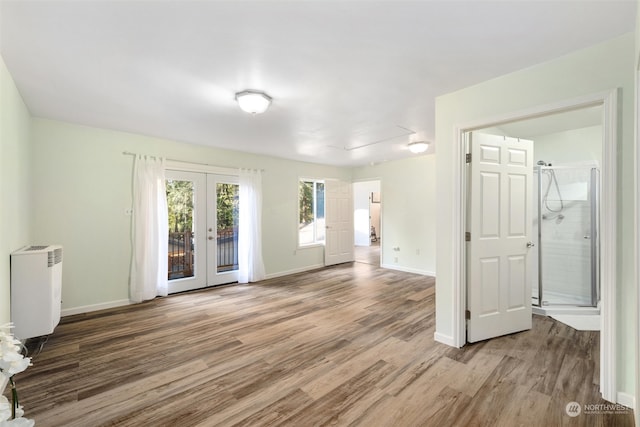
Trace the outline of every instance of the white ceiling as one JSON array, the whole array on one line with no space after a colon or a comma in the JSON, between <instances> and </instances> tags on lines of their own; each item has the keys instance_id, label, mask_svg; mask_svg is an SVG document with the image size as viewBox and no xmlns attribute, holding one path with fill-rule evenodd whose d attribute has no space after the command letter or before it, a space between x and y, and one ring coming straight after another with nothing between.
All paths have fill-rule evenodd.
<instances>
[{"instance_id":1,"label":"white ceiling","mask_svg":"<svg viewBox=\"0 0 640 427\"><path fill-rule=\"evenodd\" d=\"M363 165L410 156L405 144L415 140L434 140L434 97L596 44L634 29L636 1L450 1L229 1L0 1L0 51L30 111L36 116L194 143L306 161L343 166ZM262 89L274 98L270 110L254 117L240 111L234 100L234 93L246 89Z\"/></svg>"}]
</instances>

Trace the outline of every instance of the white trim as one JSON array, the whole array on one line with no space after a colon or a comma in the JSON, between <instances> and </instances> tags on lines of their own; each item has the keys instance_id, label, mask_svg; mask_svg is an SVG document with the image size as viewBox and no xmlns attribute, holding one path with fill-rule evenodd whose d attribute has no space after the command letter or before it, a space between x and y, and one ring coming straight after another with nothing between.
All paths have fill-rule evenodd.
<instances>
[{"instance_id":1,"label":"white trim","mask_svg":"<svg viewBox=\"0 0 640 427\"><path fill-rule=\"evenodd\" d=\"M315 264L317 265L312 265L295 269L272 273L266 275L266 280L290 275L309 271L324 268L324 264Z\"/></svg>"},{"instance_id":2,"label":"white trim","mask_svg":"<svg viewBox=\"0 0 640 427\"><path fill-rule=\"evenodd\" d=\"M618 392L617 394L617 398L616 403L623 405L631 409L635 408L636 401L635 397L627 393L622 392ZM637 418L637 414L635 414L636 419Z\"/></svg>"},{"instance_id":3,"label":"white trim","mask_svg":"<svg viewBox=\"0 0 640 427\"><path fill-rule=\"evenodd\" d=\"M600 380L602 397L606 400L614 401L616 397L617 378L616 355L616 327L615 323L616 303L616 234L617 202L616 198L617 172L616 156L617 152L617 110L618 88L612 90L561 101L547 105L539 106L454 126L454 140L452 168L453 186L453 217L451 234L453 238L452 252L453 270L452 284L453 288L453 346L460 347L466 342L465 317L466 302L465 251L463 235L466 223L465 200L466 195L464 158L465 148L465 133L469 131L532 118L593 106L603 105L603 149L601 178L602 182L600 206L600 214L601 272L601 300L602 312Z\"/></svg>"},{"instance_id":4,"label":"white trim","mask_svg":"<svg viewBox=\"0 0 640 427\"><path fill-rule=\"evenodd\" d=\"M435 277L435 272L419 269L412 268L408 267L404 267L396 265L388 264L381 264L381 268L382 268L399 271L416 274Z\"/></svg>"},{"instance_id":5,"label":"white trim","mask_svg":"<svg viewBox=\"0 0 640 427\"><path fill-rule=\"evenodd\" d=\"M467 191L465 167L466 163L465 156L467 150L465 138L466 129L456 126L454 130L454 154L452 170L453 171L454 195L453 199L454 205L454 217L452 222L453 252L453 264L454 268L452 277L453 286L454 309L452 310L453 320L452 318L454 346L460 348L466 344L466 267L466 248L463 237L466 230L466 203L465 196Z\"/></svg>"},{"instance_id":6,"label":"white trim","mask_svg":"<svg viewBox=\"0 0 640 427\"><path fill-rule=\"evenodd\" d=\"M600 272L601 304L601 330L600 337L601 341L600 380L600 390L604 399L612 401L616 398L617 386L617 329L616 325L617 299L616 255L617 209L617 117L618 90L613 90L602 97L603 105L603 138L600 201L600 258L601 268Z\"/></svg>"},{"instance_id":7,"label":"white trim","mask_svg":"<svg viewBox=\"0 0 640 427\"><path fill-rule=\"evenodd\" d=\"M634 282L636 289L637 295L635 315L636 334L634 334L636 339L635 358L635 394L637 398L634 402L634 406L636 427L640 427L640 314L638 313L640 306L640 239L638 235L640 231L640 149L639 145L640 131L640 56L636 71L635 82L634 104L635 108L634 125L634 172L635 176L634 183L634 192L636 202L634 208L634 246L636 253L636 259L634 271Z\"/></svg>"},{"instance_id":8,"label":"white trim","mask_svg":"<svg viewBox=\"0 0 640 427\"><path fill-rule=\"evenodd\" d=\"M453 337L448 335L445 335L441 333L435 331L434 336L434 340L437 342L450 346L454 347L458 347Z\"/></svg>"},{"instance_id":9,"label":"white trim","mask_svg":"<svg viewBox=\"0 0 640 427\"><path fill-rule=\"evenodd\" d=\"M64 309L60 312L62 317L67 316L92 312L101 310L106 309L130 305L131 303L129 299L122 299L124 300L119 300L102 303L88 305L70 308Z\"/></svg>"}]
</instances>

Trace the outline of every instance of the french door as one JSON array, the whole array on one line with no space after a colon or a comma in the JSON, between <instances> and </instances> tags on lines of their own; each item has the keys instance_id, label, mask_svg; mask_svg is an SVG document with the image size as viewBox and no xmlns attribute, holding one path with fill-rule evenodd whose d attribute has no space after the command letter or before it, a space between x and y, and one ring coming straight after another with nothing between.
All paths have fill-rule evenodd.
<instances>
[{"instance_id":1,"label":"french door","mask_svg":"<svg viewBox=\"0 0 640 427\"><path fill-rule=\"evenodd\" d=\"M167 198L169 218L168 267L169 293L173 293L233 282L237 281L238 259L238 210L239 192L238 177L171 170L166 172Z\"/></svg>"}]
</instances>

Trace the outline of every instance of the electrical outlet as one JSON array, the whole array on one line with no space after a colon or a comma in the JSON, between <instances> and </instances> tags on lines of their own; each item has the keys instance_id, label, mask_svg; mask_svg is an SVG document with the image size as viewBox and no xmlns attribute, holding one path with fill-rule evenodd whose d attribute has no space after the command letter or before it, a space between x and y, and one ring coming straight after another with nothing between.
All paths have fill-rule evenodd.
<instances>
[{"instance_id":1,"label":"electrical outlet","mask_svg":"<svg viewBox=\"0 0 640 427\"><path fill-rule=\"evenodd\" d=\"M394 257L394 263L398 263L398 257Z\"/></svg>"},{"instance_id":2,"label":"electrical outlet","mask_svg":"<svg viewBox=\"0 0 640 427\"><path fill-rule=\"evenodd\" d=\"M416 249L416 255L420 255L420 249Z\"/></svg>"}]
</instances>

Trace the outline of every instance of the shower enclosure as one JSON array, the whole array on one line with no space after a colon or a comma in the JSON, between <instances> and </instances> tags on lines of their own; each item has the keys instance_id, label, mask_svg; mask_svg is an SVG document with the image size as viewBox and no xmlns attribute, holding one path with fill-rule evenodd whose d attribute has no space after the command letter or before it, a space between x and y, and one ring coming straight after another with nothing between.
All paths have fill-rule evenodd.
<instances>
[{"instance_id":1,"label":"shower enclosure","mask_svg":"<svg viewBox=\"0 0 640 427\"><path fill-rule=\"evenodd\" d=\"M540 161L534 171L534 196L533 241L537 249L532 257L533 268L532 301L534 312L541 314L564 314L589 311L598 312L599 293L598 192L599 172L596 166L556 166Z\"/></svg>"}]
</instances>

